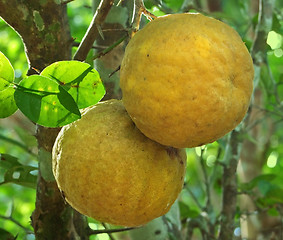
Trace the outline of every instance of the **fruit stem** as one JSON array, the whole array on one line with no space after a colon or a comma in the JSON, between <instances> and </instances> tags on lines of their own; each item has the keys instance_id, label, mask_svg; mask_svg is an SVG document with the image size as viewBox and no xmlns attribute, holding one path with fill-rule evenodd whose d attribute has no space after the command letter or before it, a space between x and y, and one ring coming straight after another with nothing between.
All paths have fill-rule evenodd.
<instances>
[{"instance_id":1,"label":"fruit stem","mask_svg":"<svg viewBox=\"0 0 283 240\"><path fill-rule=\"evenodd\" d=\"M135 0L134 9L134 14L132 24L132 28L131 32L130 37L133 37L135 33L139 30L140 22L142 14L143 14L151 21L157 18L157 17L146 9L144 5L143 0Z\"/></svg>"}]
</instances>

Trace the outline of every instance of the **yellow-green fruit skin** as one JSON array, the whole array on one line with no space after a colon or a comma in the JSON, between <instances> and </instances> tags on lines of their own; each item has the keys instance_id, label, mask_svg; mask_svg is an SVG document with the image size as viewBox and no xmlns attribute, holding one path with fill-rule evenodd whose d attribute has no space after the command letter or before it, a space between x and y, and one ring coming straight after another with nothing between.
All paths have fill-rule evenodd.
<instances>
[{"instance_id":1,"label":"yellow-green fruit skin","mask_svg":"<svg viewBox=\"0 0 283 240\"><path fill-rule=\"evenodd\" d=\"M223 136L237 126L245 116L248 108L253 88L253 77L254 73L252 59L244 43L237 32L225 23L201 14L185 14L174 14L160 17L150 22L133 36L126 48L120 71L120 84L123 95L123 102L127 111L140 130L148 137L162 144L179 148L188 147L194 147L212 142Z\"/></svg>"},{"instance_id":2,"label":"yellow-green fruit skin","mask_svg":"<svg viewBox=\"0 0 283 240\"><path fill-rule=\"evenodd\" d=\"M145 137L136 127L127 113L121 101L115 100L108 100L86 109L82 114L82 118L62 128L56 140L53 150L53 172L59 188L63 193L67 202L74 208L81 213L100 221L123 226L137 226L142 225L155 218L165 214L177 198L183 186L186 163L186 155L185 150L165 147Z\"/></svg>"}]
</instances>

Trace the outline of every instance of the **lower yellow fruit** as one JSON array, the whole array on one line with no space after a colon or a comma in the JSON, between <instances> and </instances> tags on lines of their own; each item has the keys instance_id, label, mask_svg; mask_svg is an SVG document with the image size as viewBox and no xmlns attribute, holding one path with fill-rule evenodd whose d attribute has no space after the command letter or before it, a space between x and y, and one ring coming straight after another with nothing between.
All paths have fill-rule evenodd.
<instances>
[{"instance_id":1,"label":"lower yellow fruit","mask_svg":"<svg viewBox=\"0 0 283 240\"><path fill-rule=\"evenodd\" d=\"M237 126L243 118L248 108L253 86L253 65L251 57L245 45L236 31L226 24L215 19L198 14L189 14L174 14L160 17L150 22L142 29L135 34L127 46L120 70L120 84L123 95L123 102L127 111L140 130L148 137L162 144L175 147L193 147L212 142L223 136Z\"/></svg>"},{"instance_id":2,"label":"lower yellow fruit","mask_svg":"<svg viewBox=\"0 0 283 240\"><path fill-rule=\"evenodd\" d=\"M128 115L121 101L115 100L110 100L86 109L83 113L81 119L62 128L56 140L53 150L53 172L59 188L70 205L78 211L97 220L117 225L130 226L136 226L144 224L151 220L164 214L168 211L182 189L184 178L186 162L186 155L184 150L165 147L145 137L136 127Z\"/></svg>"}]
</instances>

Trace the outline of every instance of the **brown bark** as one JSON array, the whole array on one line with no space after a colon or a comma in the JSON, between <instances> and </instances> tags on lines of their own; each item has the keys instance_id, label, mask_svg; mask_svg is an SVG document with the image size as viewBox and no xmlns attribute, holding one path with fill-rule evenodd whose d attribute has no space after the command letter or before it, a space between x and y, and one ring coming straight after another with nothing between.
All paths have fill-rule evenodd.
<instances>
[{"instance_id":1,"label":"brown bark","mask_svg":"<svg viewBox=\"0 0 283 240\"><path fill-rule=\"evenodd\" d=\"M31 217L31 222L37 239L75 239L76 233L73 229L72 214L72 210L70 206L65 203L61 193L58 188L56 182L44 178L42 171L48 172L52 169L43 169L40 167L37 186L36 201L36 207ZM53 144L58 133L60 129L54 128L48 128L37 126L37 132L36 134L38 142L38 146L41 151L46 151L47 153L51 153ZM39 158L40 162L44 160ZM49 160L51 161L51 157ZM39 166L41 163L39 162Z\"/></svg>"},{"instance_id":2,"label":"brown bark","mask_svg":"<svg viewBox=\"0 0 283 240\"><path fill-rule=\"evenodd\" d=\"M210 12L214 12L221 11L221 0L208 0L207 5L208 3L208 8Z\"/></svg>"},{"instance_id":3,"label":"brown bark","mask_svg":"<svg viewBox=\"0 0 283 240\"><path fill-rule=\"evenodd\" d=\"M0 15L21 37L24 43L29 64L30 64L29 74L36 73L55 61L71 59L71 51L72 39L70 35L65 4L60 1L48 0L45 1L31 0L22 1L18 0L0 0ZM32 225L35 233L36 239L73 239L77 236L72 219L73 212L70 206L65 203L57 186L55 180L43 179L42 170L52 176L51 165L51 152L54 141L58 133L59 129L46 128L39 126L36 135L38 142L38 147L47 153L48 158L47 159L49 168L39 169L38 183L36 197L36 208L31 218ZM39 166L42 159L39 158ZM87 239L82 236L81 239Z\"/></svg>"},{"instance_id":4,"label":"brown bark","mask_svg":"<svg viewBox=\"0 0 283 240\"><path fill-rule=\"evenodd\" d=\"M78 48L77 52L75 53L74 58L76 60L84 61L86 59L87 55L91 49L92 46L95 40L96 40L100 33L99 33L101 26L109 12L114 2L114 0L103 0L98 7L90 25L81 43Z\"/></svg>"},{"instance_id":5,"label":"brown bark","mask_svg":"<svg viewBox=\"0 0 283 240\"><path fill-rule=\"evenodd\" d=\"M45 1L29 0L25 1L13 0L2 0L0 3L0 14L7 23L19 33L23 40L25 47L30 67L39 70L41 70L48 65L56 61L70 59L71 53L72 39L70 35L66 12L66 5L60 3L56 5L56 1L47 0ZM30 71L30 73L34 73L34 71Z\"/></svg>"}]
</instances>

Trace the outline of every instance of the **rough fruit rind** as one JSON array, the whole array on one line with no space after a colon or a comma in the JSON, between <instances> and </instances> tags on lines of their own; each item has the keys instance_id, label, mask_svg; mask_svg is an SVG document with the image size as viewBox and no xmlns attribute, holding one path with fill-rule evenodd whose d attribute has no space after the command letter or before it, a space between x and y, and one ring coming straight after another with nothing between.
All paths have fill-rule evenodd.
<instances>
[{"instance_id":1,"label":"rough fruit rind","mask_svg":"<svg viewBox=\"0 0 283 240\"><path fill-rule=\"evenodd\" d=\"M86 109L83 113L81 119L62 128L56 140L53 150L53 172L59 188L63 192L67 202L78 211L97 220L117 225L130 226L138 226L164 214L168 211L176 199L183 186L186 162L186 154L184 150L165 147L147 138L137 129L127 113L121 101L115 100L110 100Z\"/></svg>"},{"instance_id":2,"label":"rough fruit rind","mask_svg":"<svg viewBox=\"0 0 283 240\"><path fill-rule=\"evenodd\" d=\"M123 95L123 102L129 114L140 130L148 137L162 144L175 147L193 147L212 142L223 136L234 128L240 123L247 111L253 88L253 65L251 57L245 45L236 31L226 24L215 19L198 14L185 13L168 15L155 19L134 35L127 46L120 70L120 84Z\"/></svg>"}]
</instances>

